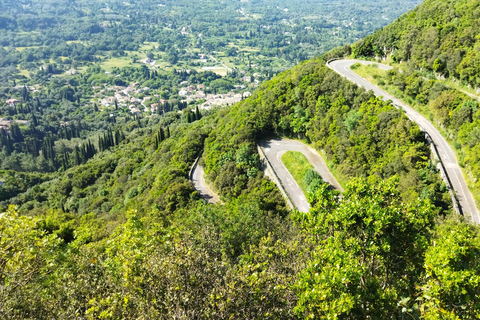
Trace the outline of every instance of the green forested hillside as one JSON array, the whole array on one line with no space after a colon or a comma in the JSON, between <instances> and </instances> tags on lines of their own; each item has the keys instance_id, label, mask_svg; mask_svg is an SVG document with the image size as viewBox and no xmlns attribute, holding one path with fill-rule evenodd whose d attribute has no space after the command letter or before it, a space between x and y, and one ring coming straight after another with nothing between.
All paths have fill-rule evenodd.
<instances>
[{"instance_id":1,"label":"green forested hillside","mask_svg":"<svg viewBox=\"0 0 480 320\"><path fill-rule=\"evenodd\" d=\"M117 80L132 82L137 78L161 88L156 99L164 98L169 86L198 84L194 74L178 71L152 76L147 67L114 69L118 76L90 67L88 80L83 74L74 76L82 85L75 91L63 90L73 100L63 99L55 112L42 107L40 126L70 115L99 118L91 123L105 129L95 137L95 152L90 152L92 135L71 127L60 129L57 139L74 133L83 139L65 139L64 152L47 159L53 167L40 173L0 170L0 269L0 319L440 319L476 319L480 317L480 234L477 226L471 225L452 212L451 201L423 133L400 111L325 67L326 59L341 53L370 56L394 49L394 57L408 67L402 71L395 69L387 74L384 82L401 88L401 94L432 112L432 118L454 135L458 134L466 165L475 154L464 141L476 141L480 112L476 103L426 74L421 57L400 56L412 24L420 35L430 27L425 21L447 22L441 18L447 6L471 16L478 9L465 0L453 2L427 0L418 10L436 14L408 14L389 27L351 46L340 47L322 57L306 61L264 83L248 98L233 106L199 111L169 109L147 117L127 117L121 107L98 111L91 105L80 106L82 91L100 94ZM304 140L323 154L341 182L346 180L342 194L321 183L310 186L307 197L312 209L308 212L289 211L277 187L264 176L255 143L278 135ZM210 186L220 195L223 204L212 205L201 199L189 177L189 170L199 155ZM457 17L449 31L462 33L478 20ZM4 109L28 114L31 110L21 105ZM53 87L43 98L54 101L59 92ZM52 150L54 137L50 135L41 154ZM22 163L11 149L8 165ZM23 140L16 142L18 148L28 148ZM95 89L89 86L106 82L106 86ZM461 58L469 54L466 45Z\"/></svg>"},{"instance_id":2,"label":"green forested hillside","mask_svg":"<svg viewBox=\"0 0 480 320\"><path fill-rule=\"evenodd\" d=\"M480 112L478 106L478 97L480 86L480 10L480 2L469 0L451 1L443 0L441 1L426 1L409 13L402 16L392 24L352 45L351 50L355 57L368 57L390 55L394 63L394 70L375 75L375 82L415 106L445 132L444 136L449 139L459 155L460 164L464 167L478 205L480 198L480 186L478 178L480 174L480 141L478 137L478 129L480 125ZM477 93L477 97L467 94L466 90Z\"/></svg>"},{"instance_id":3,"label":"green forested hillside","mask_svg":"<svg viewBox=\"0 0 480 320\"><path fill-rule=\"evenodd\" d=\"M434 165L430 163L431 154L419 129L397 110L338 76L326 67L323 59L306 62L264 84L252 97L235 106L219 110L192 123L169 123L170 136L159 140L161 124L147 129L141 125L127 133L121 144L97 154L86 163L56 176L37 176L34 187L4 202L17 204L23 215L10 208L0 216L0 256L4 264L1 274L0 311L8 319L86 318L93 319L150 318L249 318L293 319L298 318L407 318L410 314L434 317L441 311L472 318L478 311L474 294L478 289L478 263L475 253L478 243L477 230L454 218L435 220L449 212L449 197ZM263 176L254 146L256 141L275 134L304 137L322 150L339 173L349 179L342 197L322 184L308 195L313 209L308 213L287 212L277 188ZM203 147L203 163L214 186L226 204L213 206L200 199L187 178L190 166ZM459 269L453 264L460 259L466 263ZM445 272L444 265L453 266Z\"/></svg>"},{"instance_id":4,"label":"green forested hillside","mask_svg":"<svg viewBox=\"0 0 480 320\"><path fill-rule=\"evenodd\" d=\"M480 2L476 0L427 0L409 13L403 15L393 23L360 41L352 46L352 53L356 56L364 56L392 54L392 58L397 61L412 61L417 67L432 70L447 77L454 77L473 86L480 87L480 49L479 45L480 23Z\"/></svg>"},{"instance_id":5,"label":"green forested hillside","mask_svg":"<svg viewBox=\"0 0 480 320\"><path fill-rule=\"evenodd\" d=\"M440 211L447 209L450 202L445 188L438 178L434 165L430 161L430 151L425 139L418 127L407 119L400 111L376 98L371 94L336 75L324 66L324 60L311 60L283 73L262 86L248 99L237 106L217 124L217 128L206 140L205 156L207 175L218 191L229 196L236 196L231 190L242 189L246 181L239 172L230 164L235 160L234 150L244 143L252 143L257 139L261 139L273 134L304 137L310 141L320 150L324 150L327 157L336 167L343 178L348 179L356 176L367 177L373 174L384 179L396 174L400 176L400 190L405 199L412 200L420 196L429 198ZM242 173L248 175L247 169Z\"/></svg>"}]
</instances>

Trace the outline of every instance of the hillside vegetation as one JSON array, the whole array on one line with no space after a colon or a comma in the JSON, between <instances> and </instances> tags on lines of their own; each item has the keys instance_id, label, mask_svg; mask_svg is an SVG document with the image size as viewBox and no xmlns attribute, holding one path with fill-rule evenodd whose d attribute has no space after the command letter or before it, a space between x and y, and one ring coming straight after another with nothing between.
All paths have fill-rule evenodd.
<instances>
[{"instance_id":1,"label":"hillside vegetation","mask_svg":"<svg viewBox=\"0 0 480 320\"><path fill-rule=\"evenodd\" d=\"M454 314L470 315L476 311L474 293L478 288L453 266L448 275L437 273L440 267L463 258L471 275L476 277L478 263L474 254L478 237L474 228L452 218L435 227L434 219L450 211L449 197L434 165L423 135L402 113L332 72L319 59L306 62L264 84L252 97L233 107L222 109L195 122L170 123L168 137L158 133L167 131L165 127L135 128L119 145L99 153L86 163L54 177L40 176L34 187L4 202L18 204L23 216L10 207L0 218L1 256L4 262L1 312L8 318L71 318L79 314L87 318L231 318L281 318L286 319L341 316L352 319L370 317L403 317L410 313L427 316L445 310ZM256 140L273 134L303 137L322 149L339 172L350 180L342 197L322 183L315 183L308 194L312 209L309 213L288 213L276 187L263 177L254 144ZM211 206L202 201L187 178L189 168L203 147L207 176L226 204L222 206ZM435 298L417 301L414 297L426 293ZM444 289L457 295L455 301L445 296ZM435 255L436 250L445 250L442 260ZM450 277L459 277L455 285L449 284ZM444 243L445 233L453 236ZM344 268L335 268L339 260Z\"/></svg>"},{"instance_id":2,"label":"hillside vegetation","mask_svg":"<svg viewBox=\"0 0 480 320\"><path fill-rule=\"evenodd\" d=\"M190 108L174 96L161 96L184 82L190 85L224 80L212 73L190 74L182 70L152 74L148 67L126 67L107 74L97 66L71 78L80 84L49 81L48 70L37 73L48 83L56 83L48 93L36 93L40 99L31 99L25 86L23 104L2 109L31 117L31 129L13 127L14 142L4 133L8 168L30 164L17 155L22 150L36 151L34 165L43 164L45 170L1 170L0 203L4 212L0 214L0 317L7 319L414 319L476 319L480 317L480 230L452 212L448 191L439 174L424 133L399 110L336 74L325 65L326 59L340 54L375 55L382 31L354 45L337 48L322 57L303 62L261 84L251 96L234 105L206 110ZM303 140L321 152L345 184L343 193L333 190L316 175L306 172L307 197L312 209L305 213L288 210L278 188L265 177L255 143L277 135ZM391 71L391 81L405 81L405 86L424 94L426 106L436 105L434 115L445 113L445 119L463 119L458 129L471 124L471 133L480 111L467 98L440 85L439 81L420 78L411 56L408 71ZM118 71L120 81L132 82L137 78L157 88L158 98L170 98L155 114L130 116L128 109L117 106L102 110L81 101L114 85ZM212 205L201 199L187 175L198 155L209 185L220 195L223 204ZM139 14L137 18L106 31L106 35L119 34L126 28L159 18ZM41 145L28 133L47 132L46 125L63 119L72 123L52 134L41 135ZM128 35L121 43L131 42L134 50L143 42ZM17 30L18 25L2 17L3 28ZM93 93L90 80L108 84ZM92 114L95 121L79 123L72 120ZM131 4L112 6L107 8L123 13ZM94 22L91 31L103 40L101 28ZM424 6L448 3L428 0ZM158 37L173 30L160 29ZM112 15L100 13L99 17L113 19ZM439 102L452 100L452 108Z\"/></svg>"},{"instance_id":3,"label":"hillside vegetation","mask_svg":"<svg viewBox=\"0 0 480 320\"><path fill-rule=\"evenodd\" d=\"M351 50L355 57L370 57L390 54L395 66L393 70L386 72L370 70L375 73L375 82L415 107L429 118L442 130L459 155L460 166L465 167L469 184L478 205L480 201L480 186L478 178L480 174L480 143L478 132L480 124L480 112L478 100L468 95L460 89L448 85L442 79L446 77L464 86L474 89L480 88L480 40L478 36L480 29L480 2L463 0L459 1L426 1L410 13L404 15L390 25L370 36L352 45Z\"/></svg>"},{"instance_id":4,"label":"hillside vegetation","mask_svg":"<svg viewBox=\"0 0 480 320\"><path fill-rule=\"evenodd\" d=\"M454 77L476 87L480 87L480 51L478 34L480 33L480 3L476 0L427 0L407 14L403 15L393 23L356 43L352 47L353 56L367 56L392 54L393 61L411 61L416 67L434 71L447 77Z\"/></svg>"},{"instance_id":5,"label":"hillside vegetation","mask_svg":"<svg viewBox=\"0 0 480 320\"><path fill-rule=\"evenodd\" d=\"M228 198L239 194L237 190L242 190L247 183L248 171L253 161L240 161L243 165L243 171L236 170L234 164L239 163L238 150L249 146L253 150L252 144L258 139L274 134L305 138L320 150L324 150L327 158L344 178L363 177L374 175L383 179L396 175L400 176L399 189L405 200L412 200L420 197L429 198L436 206L438 212L445 212L451 204L444 185L440 179L431 158L430 150L424 136L416 125L398 110L337 75L325 66L324 60L316 59L303 63L265 83L247 100L232 108L227 116L222 116L213 132L206 138L205 159L207 176L217 190Z\"/></svg>"}]
</instances>

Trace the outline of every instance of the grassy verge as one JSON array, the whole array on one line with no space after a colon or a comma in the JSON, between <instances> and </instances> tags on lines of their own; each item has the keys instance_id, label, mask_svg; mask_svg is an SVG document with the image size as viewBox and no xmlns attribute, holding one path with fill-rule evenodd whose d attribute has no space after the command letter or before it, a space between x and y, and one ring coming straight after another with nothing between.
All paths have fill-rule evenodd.
<instances>
[{"instance_id":1,"label":"grassy verge","mask_svg":"<svg viewBox=\"0 0 480 320\"><path fill-rule=\"evenodd\" d=\"M480 95L476 90L475 88L465 86L465 85L460 84L460 83L449 78L444 80L437 77L435 77L437 81L441 81L442 82L448 86L456 89L465 93L472 95L471 97L480 100Z\"/></svg>"},{"instance_id":2,"label":"grassy verge","mask_svg":"<svg viewBox=\"0 0 480 320\"><path fill-rule=\"evenodd\" d=\"M309 163L307 159L301 152L293 151L288 151L284 154L283 154L281 159L283 163L287 169L293 177L304 193L307 194L308 190L308 185L305 180L305 176L309 170L314 170L313 166Z\"/></svg>"},{"instance_id":3,"label":"grassy verge","mask_svg":"<svg viewBox=\"0 0 480 320\"><path fill-rule=\"evenodd\" d=\"M318 149L316 149L319 153L323 158L326 164L328 169L343 189L345 189L347 184L350 179L342 174L342 173L338 171L335 165L332 161L328 159L327 155L324 150L322 150L318 151Z\"/></svg>"}]
</instances>

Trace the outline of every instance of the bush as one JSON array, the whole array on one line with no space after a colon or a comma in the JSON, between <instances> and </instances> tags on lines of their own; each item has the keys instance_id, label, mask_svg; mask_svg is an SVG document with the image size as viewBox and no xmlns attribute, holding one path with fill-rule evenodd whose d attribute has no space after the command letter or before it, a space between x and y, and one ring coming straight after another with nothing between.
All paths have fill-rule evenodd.
<instances>
[{"instance_id":1,"label":"bush","mask_svg":"<svg viewBox=\"0 0 480 320\"><path fill-rule=\"evenodd\" d=\"M362 65L360 63L356 63L352 65L351 68L353 70L357 69Z\"/></svg>"},{"instance_id":2,"label":"bush","mask_svg":"<svg viewBox=\"0 0 480 320\"><path fill-rule=\"evenodd\" d=\"M318 180L323 181L323 180L319 174L318 173L318 172L312 169L308 169L306 173L304 178L305 184L309 186L313 182L316 180Z\"/></svg>"}]
</instances>

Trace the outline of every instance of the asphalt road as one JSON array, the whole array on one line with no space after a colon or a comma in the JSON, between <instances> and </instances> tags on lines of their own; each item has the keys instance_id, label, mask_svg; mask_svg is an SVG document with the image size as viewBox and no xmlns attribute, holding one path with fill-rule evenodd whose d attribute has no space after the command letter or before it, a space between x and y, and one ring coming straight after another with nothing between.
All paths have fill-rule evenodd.
<instances>
[{"instance_id":1,"label":"asphalt road","mask_svg":"<svg viewBox=\"0 0 480 320\"><path fill-rule=\"evenodd\" d=\"M356 62L367 64L372 62L353 60L336 60L327 64L331 69L360 86L373 91L376 96L382 96L384 101L391 100L395 106L403 109L410 120L416 122L422 130L428 133L436 146L458 199L463 212L466 217L470 217L476 224L480 223L480 216L475 204L474 198L469 190L466 182L457 161L456 156L451 147L432 124L425 118L412 108L366 80L355 73L349 68ZM376 64L381 68L385 70L391 69L392 67L380 64Z\"/></svg>"},{"instance_id":2,"label":"asphalt road","mask_svg":"<svg viewBox=\"0 0 480 320\"><path fill-rule=\"evenodd\" d=\"M204 178L204 172L203 167L197 164L194 169L192 175L192 181L194 184L196 190L200 193L201 197L210 203L214 204L220 202L218 195L213 192L208 186Z\"/></svg>"},{"instance_id":3,"label":"asphalt road","mask_svg":"<svg viewBox=\"0 0 480 320\"><path fill-rule=\"evenodd\" d=\"M296 182L281 160L282 155L288 151L298 151L305 155L308 160L323 179L336 189L342 191L343 189L330 172L323 158L319 155L317 151L303 143L295 140L285 139L275 139L258 143L263 148L265 155L271 164L276 174L284 187L295 207L302 212L309 212L310 206L305 195Z\"/></svg>"}]
</instances>

